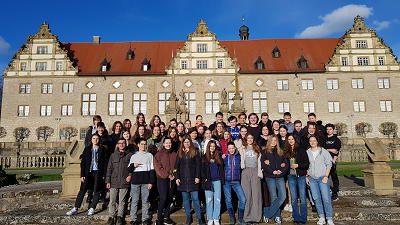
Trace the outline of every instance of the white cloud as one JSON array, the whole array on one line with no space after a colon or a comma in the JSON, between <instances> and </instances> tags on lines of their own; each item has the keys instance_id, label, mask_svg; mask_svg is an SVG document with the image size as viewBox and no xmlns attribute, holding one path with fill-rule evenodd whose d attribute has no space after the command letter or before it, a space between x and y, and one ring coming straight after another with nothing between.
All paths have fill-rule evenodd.
<instances>
[{"instance_id":1,"label":"white cloud","mask_svg":"<svg viewBox=\"0 0 400 225\"><path fill-rule=\"evenodd\" d=\"M10 49L10 44L5 41L2 37L1 35L0 37L0 54L7 54L8 52L9 47Z\"/></svg>"},{"instance_id":2,"label":"white cloud","mask_svg":"<svg viewBox=\"0 0 400 225\"><path fill-rule=\"evenodd\" d=\"M375 24L375 30L378 31L379 31L388 27L389 27L390 23L390 21L385 21L379 22L375 20L376 21L373 21L374 26Z\"/></svg>"},{"instance_id":3,"label":"white cloud","mask_svg":"<svg viewBox=\"0 0 400 225\"><path fill-rule=\"evenodd\" d=\"M314 38L325 37L335 32L344 32L351 27L354 22L354 18L358 15L367 19L372 13L373 7L369 8L365 5L357 5L351 4L337 9L330 13L320 17L323 21L321 25L307 27L304 31L299 34L295 34L296 38Z\"/></svg>"}]
</instances>

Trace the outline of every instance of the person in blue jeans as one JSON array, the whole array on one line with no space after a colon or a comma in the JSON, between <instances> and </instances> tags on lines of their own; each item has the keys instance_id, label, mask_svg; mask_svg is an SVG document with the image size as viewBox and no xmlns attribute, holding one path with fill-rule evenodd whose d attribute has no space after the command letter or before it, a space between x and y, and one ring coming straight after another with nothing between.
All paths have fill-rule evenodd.
<instances>
[{"instance_id":1,"label":"person in blue jeans","mask_svg":"<svg viewBox=\"0 0 400 225\"><path fill-rule=\"evenodd\" d=\"M289 167L289 160L285 157L283 149L281 149L278 143L278 137L274 133L268 140L267 145L262 152L261 159L261 166L264 172L264 176L266 181L268 185L268 189L271 197L271 204L269 207L265 207L263 211L264 221L268 222L268 219L272 217L277 225L282 223L281 211L280 207L286 198L286 190L284 177L288 171Z\"/></svg>"},{"instance_id":2,"label":"person in blue jeans","mask_svg":"<svg viewBox=\"0 0 400 225\"><path fill-rule=\"evenodd\" d=\"M224 168L222 160L215 142L211 140L207 143L206 152L202 157L201 172L201 186L204 191L205 189L206 205L206 209L207 215L208 225L219 225L220 216L221 212L221 187L224 183Z\"/></svg>"},{"instance_id":3,"label":"person in blue jeans","mask_svg":"<svg viewBox=\"0 0 400 225\"><path fill-rule=\"evenodd\" d=\"M233 188L239 200L238 213L238 221L240 225L247 225L243 218L245 207L246 199L242 187L240 183L241 165L241 157L234 143L235 142L227 142L227 155L222 155L224 167L225 181L223 188L227 210L230 217L230 225L234 225L236 223L234 209L233 211L232 200L231 189Z\"/></svg>"},{"instance_id":4,"label":"person in blue jeans","mask_svg":"<svg viewBox=\"0 0 400 225\"><path fill-rule=\"evenodd\" d=\"M187 219L185 225L190 225L193 221L191 216L190 197L192 200L193 206L197 219L198 225L205 225L201 218L200 205L198 196L200 177L201 160L197 150L195 148L189 136L185 135L177 153L177 157L175 165L175 177L177 186L177 190L181 192L183 200L185 211Z\"/></svg>"},{"instance_id":5,"label":"person in blue jeans","mask_svg":"<svg viewBox=\"0 0 400 225\"><path fill-rule=\"evenodd\" d=\"M314 200L319 218L318 225L325 224L325 216L328 225L334 225L333 221L333 217L331 200L329 180L328 178L332 164L332 158L328 151L318 145L318 141L317 136L311 135L309 139L310 147L307 151L307 153L310 163L306 180L307 185L309 185L311 190L313 200Z\"/></svg>"},{"instance_id":6,"label":"person in blue jeans","mask_svg":"<svg viewBox=\"0 0 400 225\"><path fill-rule=\"evenodd\" d=\"M307 216L308 214L306 196L306 178L307 170L309 167L309 161L308 156L306 152L299 144L296 137L292 134L288 134L286 139L284 151L286 156L289 160L290 164L290 168L287 177L288 182L291 195L292 215L294 224L307 224ZM297 197L298 197L297 193L299 193L300 202L300 210L299 210Z\"/></svg>"}]
</instances>

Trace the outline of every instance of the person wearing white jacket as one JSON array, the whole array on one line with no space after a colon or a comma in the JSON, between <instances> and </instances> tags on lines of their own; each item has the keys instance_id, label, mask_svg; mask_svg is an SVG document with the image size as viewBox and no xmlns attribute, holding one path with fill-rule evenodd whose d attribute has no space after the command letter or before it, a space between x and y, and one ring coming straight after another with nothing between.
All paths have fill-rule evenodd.
<instances>
[{"instance_id":1,"label":"person wearing white jacket","mask_svg":"<svg viewBox=\"0 0 400 225\"><path fill-rule=\"evenodd\" d=\"M326 217L328 225L334 225L332 215L332 208L329 182L328 178L332 164L332 158L327 150L319 146L317 136L311 135L309 139L310 147L307 151L307 156L308 154L310 164L307 176L306 177L306 182L310 187L312 195L313 200L314 200L319 217L319 221L316 223L319 225L325 224L325 217Z\"/></svg>"}]
</instances>

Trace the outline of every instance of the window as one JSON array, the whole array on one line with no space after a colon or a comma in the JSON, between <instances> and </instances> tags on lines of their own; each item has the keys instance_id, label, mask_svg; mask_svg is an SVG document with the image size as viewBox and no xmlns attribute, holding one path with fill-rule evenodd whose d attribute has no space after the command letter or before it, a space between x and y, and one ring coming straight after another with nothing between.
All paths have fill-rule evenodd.
<instances>
[{"instance_id":1,"label":"window","mask_svg":"<svg viewBox=\"0 0 400 225\"><path fill-rule=\"evenodd\" d=\"M342 58L342 66L347 66L347 58Z\"/></svg>"},{"instance_id":2,"label":"window","mask_svg":"<svg viewBox=\"0 0 400 225\"><path fill-rule=\"evenodd\" d=\"M369 61L368 57L358 57L357 59L358 65L361 65L359 66L364 65L369 65Z\"/></svg>"},{"instance_id":3,"label":"window","mask_svg":"<svg viewBox=\"0 0 400 225\"><path fill-rule=\"evenodd\" d=\"M222 61L219 60L218 63L218 68L222 68L223 66L222 65Z\"/></svg>"},{"instance_id":4,"label":"window","mask_svg":"<svg viewBox=\"0 0 400 225\"><path fill-rule=\"evenodd\" d=\"M357 41L356 44L357 49L361 49L361 41Z\"/></svg>"},{"instance_id":5,"label":"window","mask_svg":"<svg viewBox=\"0 0 400 225\"><path fill-rule=\"evenodd\" d=\"M105 65L104 64L101 68L102 73L103 72L106 72L107 70L107 66ZM147 67L146 66L146 68L147 68Z\"/></svg>"},{"instance_id":6,"label":"window","mask_svg":"<svg viewBox=\"0 0 400 225\"><path fill-rule=\"evenodd\" d=\"M307 68L307 62L301 62L301 68Z\"/></svg>"},{"instance_id":7,"label":"window","mask_svg":"<svg viewBox=\"0 0 400 225\"><path fill-rule=\"evenodd\" d=\"M309 89L313 89L313 80L302 80L302 89L305 90Z\"/></svg>"},{"instance_id":8,"label":"window","mask_svg":"<svg viewBox=\"0 0 400 225\"><path fill-rule=\"evenodd\" d=\"M383 112L391 112L392 110L392 101L390 100L382 100L381 102L380 100L380 105L382 113Z\"/></svg>"},{"instance_id":9,"label":"window","mask_svg":"<svg viewBox=\"0 0 400 225\"><path fill-rule=\"evenodd\" d=\"M379 65L384 65L384 58L383 57L379 57L378 62L379 60Z\"/></svg>"},{"instance_id":10,"label":"window","mask_svg":"<svg viewBox=\"0 0 400 225\"><path fill-rule=\"evenodd\" d=\"M47 63L45 62L41 63L36 63L36 70L38 71L42 71L46 70L47 66Z\"/></svg>"},{"instance_id":11,"label":"window","mask_svg":"<svg viewBox=\"0 0 400 225\"><path fill-rule=\"evenodd\" d=\"M207 45L203 45L199 44L198 46L197 44L197 52L207 52Z\"/></svg>"},{"instance_id":12,"label":"window","mask_svg":"<svg viewBox=\"0 0 400 225\"><path fill-rule=\"evenodd\" d=\"M390 88L389 87L389 78L378 78L378 87L381 89L385 88L386 89Z\"/></svg>"},{"instance_id":13,"label":"window","mask_svg":"<svg viewBox=\"0 0 400 225\"><path fill-rule=\"evenodd\" d=\"M352 88L355 89L362 89L363 87L363 79L352 79Z\"/></svg>"},{"instance_id":14,"label":"window","mask_svg":"<svg viewBox=\"0 0 400 225\"><path fill-rule=\"evenodd\" d=\"M62 109L61 116L72 116L72 105L62 105Z\"/></svg>"},{"instance_id":15,"label":"window","mask_svg":"<svg viewBox=\"0 0 400 225\"><path fill-rule=\"evenodd\" d=\"M257 63L257 69L263 69L263 64L261 63Z\"/></svg>"},{"instance_id":16,"label":"window","mask_svg":"<svg viewBox=\"0 0 400 225\"><path fill-rule=\"evenodd\" d=\"M18 116L22 117L23 116L27 117L29 114L29 106L18 106Z\"/></svg>"},{"instance_id":17,"label":"window","mask_svg":"<svg viewBox=\"0 0 400 225\"><path fill-rule=\"evenodd\" d=\"M338 79L327 79L327 87L329 90L334 89L338 89Z\"/></svg>"},{"instance_id":18,"label":"window","mask_svg":"<svg viewBox=\"0 0 400 225\"><path fill-rule=\"evenodd\" d=\"M256 113L260 113L267 112L267 92L265 91L253 91L253 97L252 95L253 101L253 112Z\"/></svg>"},{"instance_id":19,"label":"window","mask_svg":"<svg viewBox=\"0 0 400 225\"><path fill-rule=\"evenodd\" d=\"M340 106L338 101L332 101L328 102L328 111L331 113L339 113L340 111Z\"/></svg>"},{"instance_id":20,"label":"window","mask_svg":"<svg viewBox=\"0 0 400 225\"><path fill-rule=\"evenodd\" d=\"M82 114L83 116L88 115L95 115L96 113L96 94L82 94Z\"/></svg>"},{"instance_id":21,"label":"window","mask_svg":"<svg viewBox=\"0 0 400 225\"><path fill-rule=\"evenodd\" d=\"M362 58L360 57L357 58L358 65L363 65Z\"/></svg>"},{"instance_id":22,"label":"window","mask_svg":"<svg viewBox=\"0 0 400 225\"><path fill-rule=\"evenodd\" d=\"M60 140L67 140L69 141L71 137L76 135L77 134L77 130L75 128L71 127L66 127L68 128L64 128L60 129Z\"/></svg>"},{"instance_id":23,"label":"window","mask_svg":"<svg viewBox=\"0 0 400 225\"><path fill-rule=\"evenodd\" d=\"M187 99L186 103L189 110L189 114L194 115L196 112L196 103L195 98L196 100L196 94L194 93L185 93L186 99Z\"/></svg>"},{"instance_id":24,"label":"window","mask_svg":"<svg viewBox=\"0 0 400 225\"><path fill-rule=\"evenodd\" d=\"M367 47L366 41L362 41L361 45L362 43L362 48L364 49L368 48Z\"/></svg>"},{"instance_id":25,"label":"window","mask_svg":"<svg viewBox=\"0 0 400 225\"><path fill-rule=\"evenodd\" d=\"M43 105L42 104L41 109L40 115L43 116L51 116L51 106L47 106Z\"/></svg>"},{"instance_id":26,"label":"window","mask_svg":"<svg viewBox=\"0 0 400 225\"><path fill-rule=\"evenodd\" d=\"M187 69L187 61L182 61L182 69Z\"/></svg>"},{"instance_id":27,"label":"window","mask_svg":"<svg viewBox=\"0 0 400 225\"><path fill-rule=\"evenodd\" d=\"M26 71L26 63L24 62L22 63L21 64L21 71Z\"/></svg>"},{"instance_id":28,"label":"window","mask_svg":"<svg viewBox=\"0 0 400 225\"><path fill-rule=\"evenodd\" d=\"M41 127L41 129L39 128L38 140L43 140L47 141L49 139L51 131L49 127L48 126L46 130L46 127Z\"/></svg>"},{"instance_id":29,"label":"window","mask_svg":"<svg viewBox=\"0 0 400 225\"><path fill-rule=\"evenodd\" d=\"M42 84L42 93L52 93L53 84Z\"/></svg>"},{"instance_id":30,"label":"window","mask_svg":"<svg viewBox=\"0 0 400 225\"><path fill-rule=\"evenodd\" d=\"M363 64L365 65L369 65L368 60L367 56L366 58L365 56L363 59Z\"/></svg>"},{"instance_id":31,"label":"window","mask_svg":"<svg viewBox=\"0 0 400 225\"><path fill-rule=\"evenodd\" d=\"M85 140L86 136L87 130L86 128L81 128L80 131L80 138L81 140Z\"/></svg>"},{"instance_id":32,"label":"window","mask_svg":"<svg viewBox=\"0 0 400 225\"><path fill-rule=\"evenodd\" d=\"M353 103L354 107L354 111L357 112L365 112L365 101L354 101Z\"/></svg>"},{"instance_id":33,"label":"window","mask_svg":"<svg viewBox=\"0 0 400 225\"><path fill-rule=\"evenodd\" d=\"M289 102L278 102L278 112L281 113L289 112L290 111L289 106Z\"/></svg>"},{"instance_id":34,"label":"window","mask_svg":"<svg viewBox=\"0 0 400 225\"><path fill-rule=\"evenodd\" d=\"M110 93L109 96L109 115L122 115L123 111L123 94Z\"/></svg>"},{"instance_id":35,"label":"window","mask_svg":"<svg viewBox=\"0 0 400 225\"><path fill-rule=\"evenodd\" d=\"M147 93L133 93L133 115L138 115L136 114L141 113L146 114L147 110Z\"/></svg>"},{"instance_id":36,"label":"window","mask_svg":"<svg viewBox=\"0 0 400 225\"><path fill-rule=\"evenodd\" d=\"M314 113L315 111L315 103L313 102L303 102L303 111L306 113Z\"/></svg>"},{"instance_id":37,"label":"window","mask_svg":"<svg viewBox=\"0 0 400 225\"><path fill-rule=\"evenodd\" d=\"M203 61L203 69L207 69L207 61Z\"/></svg>"},{"instance_id":38,"label":"window","mask_svg":"<svg viewBox=\"0 0 400 225\"><path fill-rule=\"evenodd\" d=\"M165 114L166 106L170 105L168 100L170 97L171 93L159 93L158 97L158 101L159 111L158 109L159 114Z\"/></svg>"},{"instance_id":39,"label":"window","mask_svg":"<svg viewBox=\"0 0 400 225\"><path fill-rule=\"evenodd\" d=\"M146 65L143 65L143 71L148 71L148 65L144 64Z\"/></svg>"},{"instance_id":40,"label":"window","mask_svg":"<svg viewBox=\"0 0 400 225\"><path fill-rule=\"evenodd\" d=\"M30 93L31 88L31 84L20 84L20 93Z\"/></svg>"},{"instance_id":41,"label":"window","mask_svg":"<svg viewBox=\"0 0 400 225\"><path fill-rule=\"evenodd\" d=\"M58 72L60 70L62 70L62 63L61 62L57 62L57 68Z\"/></svg>"},{"instance_id":42,"label":"window","mask_svg":"<svg viewBox=\"0 0 400 225\"><path fill-rule=\"evenodd\" d=\"M288 90L288 80L277 80L278 91L279 90Z\"/></svg>"},{"instance_id":43,"label":"window","mask_svg":"<svg viewBox=\"0 0 400 225\"><path fill-rule=\"evenodd\" d=\"M217 113L219 110L219 92L207 92L205 93L205 97L206 101L205 102L206 114L210 114Z\"/></svg>"},{"instance_id":44,"label":"window","mask_svg":"<svg viewBox=\"0 0 400 225\"><path fill-rule=\"evenodd\" d=\"M202 67L202 61L197 61L197 69L201 69Z\"/></svg>"},{"instance_id":45,"label":"window","mask_svg":"<svg viewBox=\"0 0 400 225\"><path fill-rule=\"evenodd\" d=\"M231 110L232 104L233 106L234 100L232 98L234 97L235 93L236 92L230 92L228 93L229 103L228 101L229 106L229 110ZM239 93L242 98L242 92L240 91ZM242 101L243 103L243 100Z\"/></svg>"},{"instance_id":46,"label":"window","mask_svg":"<svg viewBox=\"0 0 400 225\"><path fill-rule=\"evenodd\" d=\"M207 69L207 61L197 61L197 69Z\"/></svg>"},{"instance_id":47,"label":"window","mask_svg":"<svg viewBox=\"0 0 400 225\"><path fill-rule=\"evenodd\" d=\"M37 53L40 54L47 54L47 47L38 47L38 49Z\"/></svg>"},{"instance_id":48,"label":"window","mask_svg":"<svg viewBox=\"0 0 400 225\"><path fill-rule=\"evenodd\" d=\"M63 83L63 93L72 93L73 91L74 84L72 83Z\"/></svg>"}]
</instances>

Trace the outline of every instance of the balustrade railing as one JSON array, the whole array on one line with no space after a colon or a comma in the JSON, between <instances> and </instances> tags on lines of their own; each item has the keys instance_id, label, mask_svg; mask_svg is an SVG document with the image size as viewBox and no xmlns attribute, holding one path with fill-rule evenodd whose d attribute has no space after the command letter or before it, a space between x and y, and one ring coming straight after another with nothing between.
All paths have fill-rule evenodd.
<instances>
[{"instance_id":1,"label":"balustrade railing","mask_svg":"<svg viewBox=\"0 0 400 225\"><path fill-rule=\"evenodd\" d=\"M38 156L0 156L0 164L4 168L44 168L61 167L65 167L65 155L42 155Z\"/></svg>"}]
</instances>

